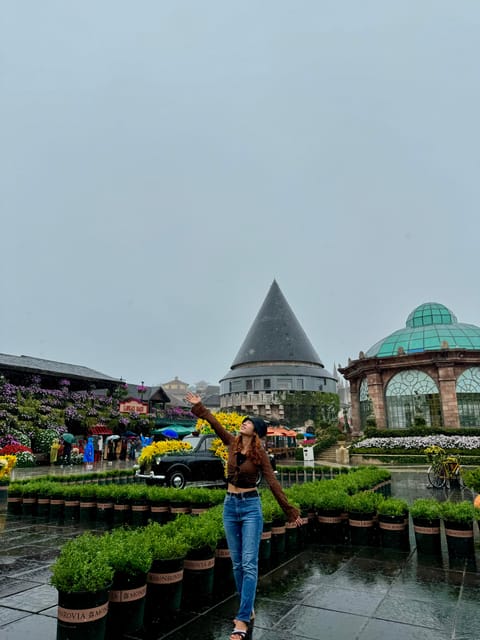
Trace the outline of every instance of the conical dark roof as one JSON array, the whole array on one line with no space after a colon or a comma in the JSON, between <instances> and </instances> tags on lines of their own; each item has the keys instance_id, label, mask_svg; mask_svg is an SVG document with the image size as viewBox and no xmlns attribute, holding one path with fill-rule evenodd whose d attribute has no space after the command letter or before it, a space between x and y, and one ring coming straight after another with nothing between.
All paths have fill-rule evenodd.
<instances>
[{"instance_id":1,"label":"conical dark roof","mask_svg":"<svg viewBox=\"0 0 480 640\"><path fill-rule=\"evenodd\" d=\"M266 297L231 367L232 368L250 363L265 362L296 362L309 363L323 366L318 355L310 342L275 280L274 280Z\"/></svg>"}]
</instances>

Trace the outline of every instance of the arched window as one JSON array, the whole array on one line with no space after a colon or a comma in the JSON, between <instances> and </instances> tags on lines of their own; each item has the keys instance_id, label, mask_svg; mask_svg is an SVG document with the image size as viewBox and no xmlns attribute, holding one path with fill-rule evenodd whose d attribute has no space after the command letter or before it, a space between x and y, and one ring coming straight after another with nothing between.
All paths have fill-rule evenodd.
<instances>
[{"instance_id":1,"label":"arched window","mask_svg":"<svg viewBox=\"0 0 480 640\"><path fill-rule=\"evenodd\" d=\"M457 399L460 427L475 427L480 426L480 367L471 367L463 372L457 379L456 388Z\"/></svg>"},{"instance_id":2,"label":"arched window","mask_svg":"<svg viewBox=\"0 0 480 640\"><path fill-rule=\"evenodd\" d=\"M386 389L386 399L387 421L388 427L392 429L398 429L424 425L431 426L442 426L442 422L440 398L437 386L433 379L427 374L418 370L399 371L389 382Z\"/></svg>"},{"instance_id":3,"label":"arched window","mask_svg":"<svg viewBox=\"0 0 480 640\"><path fill-rule=\"evenodd\" d=\"M360 415L361 427L362 431L366 425L366 420L369 415L373 413L373 408L371 400L369 396L368 389L368 385L367 378L363 378L360 384L359 393Z\"/></svg>"}]
</instances>

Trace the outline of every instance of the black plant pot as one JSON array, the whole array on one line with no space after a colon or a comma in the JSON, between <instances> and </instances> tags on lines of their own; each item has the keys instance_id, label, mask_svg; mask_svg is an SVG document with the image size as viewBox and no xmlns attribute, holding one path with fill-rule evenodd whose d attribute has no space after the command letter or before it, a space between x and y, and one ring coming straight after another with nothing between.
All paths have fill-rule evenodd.
<instances>
[{"instance_id":1,"label":"black plant pot","mask_svg":"<svg viewBox=\"0 0 480 640\"><path fill-rule=\"evenodd\" d=\"M413 526L416 544L417 553L427 555L441 555L441 537L440 518L428 519L416 517L417 518L413 518Z\"/></svg>"},{"instance_id":2,"label":"black plant pot","mask_svg":"<svg viewBox=\"0 0 480 640\"><path fill-rule=\"evenodd\" d=\"M66 498L64 502L64 522L73 521L77 521L79 518L79 499L68 499Z\"/></svg>"},{"instance_id":3,"label":"black plant pot","mask_svg":"<svg viewBox=\"0 0 480 640\"><path fill-rule=\"evenodd\" d=\"M342 544L344 540L344 522L341 510L319 510L317 514L317 532L316 541L322 544Z\"/></svg>"},{"instance_id":4,"label":"black plant pot","mask_svg":"<svg viewBox=\"0 0 480 640\"><path fill-rule=\"evenodd\" d=\"M144 526L148 523L148 519L150 514L150 508L146 500L134 500L131 505L131 522L132 526L137 526L139 527Z\"/></svg>"},{"instance_id":5,"label":"black plant pot","mask_svg":"<svg viewBox=\"0 0 480 640\"><path fill-rule=\"evenodd\" d=\"M92 498L86 498L80 500L79 505L79 519L80 523L88 525L95 522L96 517L97 507L96 500Z\"/></svg>"},{"instance_id":6,"label":"black plant pot","mask_svg":"<svg viewBox=\"0 0 480 640\"><path fill-rule=\"evenodd\" d=\"M408 528L408 514L399 516L392 516L380 514L379 513L378 520L380 539L380 543L382 547L402 550L406 551L410 548Z\"/></svg>"},{"instance_id":7,"label":"black plant pot","mask_svg":"<svg viewBox=\"0 0 480 640\"><path fill-rule=\"evenodd\" d=\"M224 597L235 592L235 585L232 562L226 539L222 538L218 543L215 552L214 579L214 586L213 591L215 595L221 595Z\"/></svg>"},{"instance_id":8,"label":"black plant pot","mask_svg":"<svg viewBox=\"0 0 480 640\"><path fill-rule=\"evenodd\" d=\"M9 514L16 515L22 515L22 496L18 495L9 495L7 499L7 510Z\"/></svg>"},{"instance_id":9,"label":"black plant pot","mask_svg":"<svg viewBox=\"0 0 480 640\"><path fill-rule=\"evenodd\" d=\"M184 568L184 558L173 558L175 559L158 560L154 560L147 576L147 591L145 609L145 625L149 627L160 624L170 618L180 610L182 597Z\"/></svg>"},{"instance_id":10,"label":"black plant pot","mask_svg":"<svg viewBox=\"0 0 480 640\"><path fill-rule=\"evenodd\" d=\"M150 519L162 525L168 522L170 518L169 502L166 499L165 501L151 502L150 505Z\"/></svg>"},{"instance_id":11,"label":"black plant pot","mask_svg":"<svg viewBox=\"0 0 480 640\"><path fill-rule=\"evenodd\" d=\"M215 557L215 551L207 547L189 550L184 562L184 573L182 603L182 608L189 610L197 610L197 607L201 607L210 603L213 592Z\"/></svg>"},{"instance_id":12,"label":"black plant pot","mask_svg":"<svg viewBox=\"0 0 480 640\"><path fill-rule=\"evenodd\" d=\"M117 639L128 633L132 633L141 629L143 625L147 584L147 575L143 573L132 575L116 572L114 576L112 585L109 595L109 608L107 620L107 638Z\"/></svg>"},{"instance_id":13,"label":"black plant pot","mask_svg":"<svg viewBox=\"0 0 480 640\"><path fill-rule=\"evenodd\" d=\"M112 523L113 519L113 511L114 503L110 501L105 502L97 502L96 509L96 523L101 526L103 525L107 527Z\"/></svg>"},{"instance_id":14,"label":"black plant pot","mask_svg":"<svg viewBox=\"0 0 480 640\"><path fill-rule=\"evenodd\" d=\"M259 548L259 566L263 569L269 567L271 558L272 550L272 522L264 522L261 537Z\"/></svg>"},{"instance_id":15,"label":"black plant pot","mask_svg":"<svg viewBox=\"0 0 480 640\"><path fill-rule=\"evenodd\" d=\"M449 557L454 558L470 558L474 557L474 544L473 521L465 523L449 521L445 521L444 526L447 545Z\"/></svg>"},{"instance_id":16,"label":"black plant pot","mask_svg":"<svg viewBox=\"0 0 480 640\"><path fill-rule=\"evenodd\" d=\"M354 512L350 512L348 520L349 526L349 538L352 545L357 546L376 546L378 543L378 538L376 528L375 512L366 513Z\"/></svg>"},{"instance_id":17,"label":"black plant pot","mask_svg":"<svg viewBox=\"0 0 480 640\"><path fill-rule=\"evenodd\" d=\"M72 593L58 592L57 635L57 640L104 640L105 634L108 609L108 588L94 592L76 592Z\"/></svg>"},{"instance_id":18,"label":"black plant pot","mask_svg":"<svg viewBox=\"0 0 480 640\"><path fill-rule=\"evenodd\" d=\"M114 503L113 514L113 526L119 526L131 523L130 522L131 512L131 506L129 502L124 500L125 501Z\"/></svg>"},{"instance_id":19,"label":"black plant pot","mask_svg":"<svg viewBox=\"0 0 480 640\"><path fill-rule=\"evenodd\" d=\"M285 555L286 547L286 526L284 520L274 520L272 523L272 530L271 528L272 536L272 556L276 562L280 562Z\"/></svg>"},{"instance_id":20,"label":"black plant pot","mask_svg":"<svg viewBox=\"0 0 480 640\"><path fill-rule=\"evenodd\" d=\"M63 516L64 508L64 501L63 497L53 496L50 500L50 504L49 517L50 521L58 521L62 520Z\"/></svg>"}]
</instances>

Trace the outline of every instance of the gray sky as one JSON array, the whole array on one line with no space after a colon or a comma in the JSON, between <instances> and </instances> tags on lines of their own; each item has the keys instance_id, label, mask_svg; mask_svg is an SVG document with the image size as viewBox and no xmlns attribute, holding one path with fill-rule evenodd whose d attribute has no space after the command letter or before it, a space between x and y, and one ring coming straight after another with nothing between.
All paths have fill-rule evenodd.
<instances>
[{"instance_id":1,"label":"gray sky","mask_svg":"<svg viewBox=\"0 0 480 640\"><path fill-rule=\"evenodd\" d=\"M3 0L0 23L0 142L1 280L0 351L80 364L132 382L161 383L177 376L190 383L203 379L215 384L228 370L275 278L328 371L403 325L410 311L423 302L437 301L452 309L461 322L480 324L480 299L478 293L480 92L478 80L480 4L477 0L327 1L241 1Z\"/></svg>"}]
</instances>

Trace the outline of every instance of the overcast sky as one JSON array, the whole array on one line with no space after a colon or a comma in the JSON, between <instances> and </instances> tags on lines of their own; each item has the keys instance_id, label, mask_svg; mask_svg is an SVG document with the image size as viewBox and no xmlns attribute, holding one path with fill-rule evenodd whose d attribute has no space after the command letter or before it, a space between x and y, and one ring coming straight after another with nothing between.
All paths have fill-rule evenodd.
<instances>
[{"instance_id":1,"label":"overcast sky","mask_svg":"<svg viewBox=\"0 0 480 640\"><path fill-rule=\"evenodd\" d=\"M413 308L429 300L446 304L462 322L480 324L479 268L480 4L477 0L327 1L121 0L2 0L0 23L0 144L1 278L0 353L27 355L83 365L133 383L159 384L176 376L191 384L203 379L215 385L229 369L275 278L328 371L403 325Z\"/></svg>"}]
</instances>

